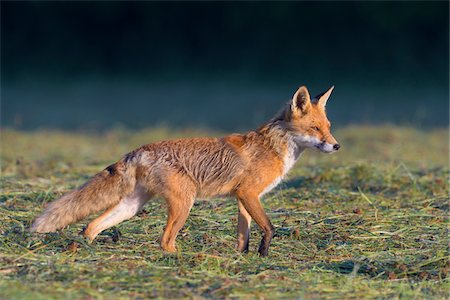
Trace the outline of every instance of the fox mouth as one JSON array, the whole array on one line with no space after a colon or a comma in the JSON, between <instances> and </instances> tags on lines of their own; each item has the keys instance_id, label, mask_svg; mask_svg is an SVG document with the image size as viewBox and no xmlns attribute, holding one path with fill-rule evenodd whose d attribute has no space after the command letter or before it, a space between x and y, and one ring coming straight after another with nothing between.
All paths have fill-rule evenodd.
<instances>
[{"instance_id":1,"label":"fox mouth","mask_svg":"<svg viewBox=\"0 0 450 300\"><path fill-rule=\"evenodd\" d=\"M331 154L337 151L338 150L334 149L332 145L327 143L319 143L321 144L316 144L315 147L316 148L320 151L324 153Z\"/></svg>"},{"instance_id":2,"label":"fox mouth","mask_svg":"<svg viewBox=\"0 0 450 300\"><path fill-rule=\"evenodd\" d=\"M325 142L327 141L322 141L315 137L311 136L297 134L294 139L297 145L300 146L307 148L315 148L324 153L328 153L330 154L335 152L340 148L340 144L332 144Z\"/></svg>"}]
</instances>

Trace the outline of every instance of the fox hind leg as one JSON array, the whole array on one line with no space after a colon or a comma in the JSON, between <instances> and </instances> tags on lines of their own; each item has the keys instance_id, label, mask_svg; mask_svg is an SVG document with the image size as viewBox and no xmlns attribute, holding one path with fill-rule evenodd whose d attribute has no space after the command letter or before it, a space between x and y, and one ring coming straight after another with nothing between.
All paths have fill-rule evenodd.
<instances>
[{"instance_id":1,"label":"fox hind leg","mask_svg":"<svg viewBox=\"0 0 450 300\"><path fill-rule=\"evenodd\" d=\"M166 198L168 205L168 217L166 225L161 241L161 246L163 250L171 253L176 252L175 240L179 232L184 225L187 219L194 202L194 197L175 197L171 196Z\"/></svg>"},{"instance_id":2,"label":"fox hind leg","mask_svg":"<svg viewBox=\"0 0 450 300\"><path fill-rule=\"evenodd\" d=\"M116 205L112 207L107 210L101 215L95 219L88 225L83 234L86 237L90 240L94 240L97 235L104 230L116 225L125 220L129 219L135 215L141 210L145 203L149 200L151 195L142 187L137 185L133 193L128 196L124 198Z\"/></svg>"}]
</instances>

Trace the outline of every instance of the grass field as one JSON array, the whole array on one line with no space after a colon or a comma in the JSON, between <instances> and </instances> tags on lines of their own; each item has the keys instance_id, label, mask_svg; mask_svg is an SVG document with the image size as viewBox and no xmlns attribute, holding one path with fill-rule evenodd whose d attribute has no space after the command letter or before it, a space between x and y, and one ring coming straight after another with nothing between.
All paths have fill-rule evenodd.
<instances>
[{"instance_id":1,"label":"grass field","mask_svg":"<svg viewBox=\"0 0 450 300\"><path fill-rule=\"evenodd\" d=\"M133 148L155 140L183 136L204 135L209 133L191 130L177 132L165 129L152 129L132 132L118 129L103 133L71 133L55 131L38 131L30 133L11 130L1 130L0 267L0 299L34 299L193 298L258 298L265 299L288 298L314 299L359 298L447 299L449 292L449 249L448 228L449 192L448 179L449 137L447 129L422 131L404 127L344 127L334 133L343 147L337 154L328 155L307 151L284 182L264 198L263 203L277 231L267 258L260 258L256 253L261 233L253 224L249 254L242 255L235 250L235 232L237 208L235 199L198 200L178 240L179 253L173 255L163 254L158 245L165 221L165 204L159 199L150 202L141 214L105 232L91 245L78 235L87 221L72 225L58 233L42 235L28 233L27 228L46 203L77 186Z\"/></svg>"}]
</instances>

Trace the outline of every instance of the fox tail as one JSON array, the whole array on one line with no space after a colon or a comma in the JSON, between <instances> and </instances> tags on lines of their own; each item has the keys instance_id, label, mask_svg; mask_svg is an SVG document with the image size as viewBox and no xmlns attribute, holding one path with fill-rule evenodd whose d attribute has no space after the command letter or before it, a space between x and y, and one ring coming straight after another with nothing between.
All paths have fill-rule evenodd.
<instances>
[{"instance_id":1,"label":"fox tail","mask_svg":"<svg viewBox=\"0 0 450 300\"><path fill-rule=\"evenodd\" d=\"M35 219L30 229L31 232L37 232L42 233L53 232L66 226L82 219L93 213L106 209L120 202L121 199L132 192L136 184L135 167L122 160L105 169L94 176L82 186L64 195L47 206L42 214Z\"/></svg>"}]
</instances>

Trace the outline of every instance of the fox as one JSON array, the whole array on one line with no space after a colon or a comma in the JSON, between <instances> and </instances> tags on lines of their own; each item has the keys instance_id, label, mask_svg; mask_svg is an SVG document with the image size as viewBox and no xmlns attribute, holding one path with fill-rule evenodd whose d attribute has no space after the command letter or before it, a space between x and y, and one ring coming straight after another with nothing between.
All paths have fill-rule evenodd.
<instances>
[{"instance_id":1,"label":"fox","mask_svg":"<svg viewBox=\"0 0 450 300\"><path fill-rule=\"evenodd\" d=\"M231 196L237 199L238 210L237 225L237 249L241 252L248 252L251 220L254 220L263 233L258 251L260 256L267 256L275 230L262 205L261 198L279 184L291 169L304 151L309 148L326 153L333 153L339 150L340 146L330 131L331 123L327 118L325 106L335 86L311 99L307 86L300 86L292 97L273 118L257 129L244 134L233 134L220 138L189 138L160 141L142 146L124 155L120 160L104 169L78 188L49 203L41 215L36 218L30 228L31 232L44 233L54 232L81 220L94 213L104 212L89 223L82 234L91 242L103 231L135 216L152 197L159 196L167 202L167 219L160 242L161 249L168 253L177 252L176 237L186 221L196 198L208 198L224 196Z\"/></svg>"}]
</instances>

